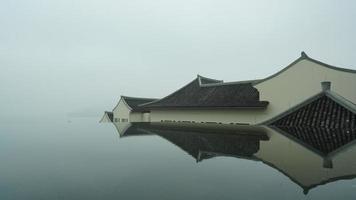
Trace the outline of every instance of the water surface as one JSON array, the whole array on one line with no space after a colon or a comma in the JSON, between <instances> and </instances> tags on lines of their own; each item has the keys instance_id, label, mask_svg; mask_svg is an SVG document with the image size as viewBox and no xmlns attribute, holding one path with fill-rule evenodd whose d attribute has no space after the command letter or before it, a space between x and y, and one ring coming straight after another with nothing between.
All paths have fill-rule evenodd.
<instances>
[{"instance_id":1,"label":"water surface","mask_svg":"<svg viewBox=\"0 0 356 200\"><path fill-rule=\"evenodd\" d=\"M209 131L197 129L137 126L129 126L109 123L99 124L96 118L79 118L70 120L33 120L29 122L9 122L0 124L0 199L169 199L356 199L356 158L356 146L351 142L330 152L326 152L269 128L256 128L242 131L235 135L230 132Z\"/></svg>"}]
</instances>

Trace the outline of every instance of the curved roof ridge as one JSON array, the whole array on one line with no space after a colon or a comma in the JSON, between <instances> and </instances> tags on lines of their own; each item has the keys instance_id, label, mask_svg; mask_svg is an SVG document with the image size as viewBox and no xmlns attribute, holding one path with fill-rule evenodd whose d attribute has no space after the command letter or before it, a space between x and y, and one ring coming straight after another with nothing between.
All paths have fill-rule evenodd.
<instances>
[{"instance_id":1,"label":"curved roof ridge","mask_svg":"<svg viewBox=\"0 0 356 200\"><path fill-rule=\"evenodd\" d=\"M246 84L253 84L263 79L253 79L255 80L251 80L237 81L226 82L218 83L214 83L204 84L200 86L202 87L207 87L220 86L231 85Z\"/></svg>"},{"instance_id":2,"label":"curved roof ridge","mask_svg":"<svg viewBox=\"0 0 356 200\"><path fill-rule=\"evenodd\" d=\"M141 97L137 97L127 96L121 95L121 98L128 99L135 99L150 100L155 100L158 98L148 98L144 97L146 98Z\"/></svg>"},{"instance_id":3,"label":"curved roof ridge","mask_svg":"<svg viewBox=\"0 0 356 200\"><path fill-rule=\"evenodd\" d=\"M263 82L273 78L277 76L290 68L302 60L308 60L315 63L328 68L331 69L339 71L347 72L352 73L356 73L356 70L344 68L338 67L331 65L325 63L315 59L311 58L303 51L302 51L300 57L285 67L281 70L265 78L255 82L254 85L256 85Z\"/></svg>"},{"instance_id":4,"label":"curved roof ridge","mask_svg":"<svg viewBox=\"0 0 356 200\"><path fill-rule=\"evenodd\" d=\"M197 77L197 81L198 79L199 86L204 86L202 85L210 84L223 83L223 80L218 80L205 77L202 76L198 74Z\"/></svg>"},{"instance_id":5,"label":"curved roof ridge","mask_svg":"<svg viewBox=\"0 0 356 200\"><path fill-rule=\"evenodd\" d=\"M328 64L312 58L308 57L304 58L310 61L324 66L325 67L335 70L346 72L352 73L356 73L356 70L352 69L339 67Z\"/></svg>"},{"instance_id":6,"label":"curved roof ridge","mask_svg":"<svg viewBox=\"0 0 356 200\"><path fill-rule=\"evenodd\" d=\"M210 81L219 82L223 82L223 80L219 80L205 77L198 74L197 77L199 79L205 79Z\"/></svg>"}]
</instances>

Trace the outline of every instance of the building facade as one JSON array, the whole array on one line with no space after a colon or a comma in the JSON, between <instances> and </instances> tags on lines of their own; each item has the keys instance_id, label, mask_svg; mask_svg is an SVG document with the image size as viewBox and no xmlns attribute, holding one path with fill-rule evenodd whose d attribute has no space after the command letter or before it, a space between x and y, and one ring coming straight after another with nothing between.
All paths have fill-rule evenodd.
<instances>
[{"instance_id":1,"label":"building facade","mask_svg":"<svg viewBox=\"0 0 356 200\"><path fill-rule=\"evenodd\" d=\"M118 103L115 107L112 112L113 114L113 122L121 122L125 123L130 122L149 122L150 120L148 112L150 111L138 105L142 104L156 100L157 99L143 98L133 97L121 96L121 97Z\"/></svg>"},{"instance_id":2,"label":"building facade","mask_svg":"<svg viewBox=\"0 0 356 200\"><path fill-rule=\"evenodd\" d=\"M194 80L178 90L167 96L158 100L152 99L147 99L130 106L130 97L123 97L113 111L114 115L114 119L124 122L175 122L204 123L241 124L251 125L258 124L267 124L272 123L274 119L280 118L290 111L313 102L309 100L318 95L323 96L327 96L335 103L345 108L351 112L350 119L344 120L352 120L356 109L356 70L340 68L329 65L308 57L303 51L300 57L289 65L277 73L264 79L247 81L231 82L225 82L200 76L199 75Z\"/></svg>"}]
</instances>

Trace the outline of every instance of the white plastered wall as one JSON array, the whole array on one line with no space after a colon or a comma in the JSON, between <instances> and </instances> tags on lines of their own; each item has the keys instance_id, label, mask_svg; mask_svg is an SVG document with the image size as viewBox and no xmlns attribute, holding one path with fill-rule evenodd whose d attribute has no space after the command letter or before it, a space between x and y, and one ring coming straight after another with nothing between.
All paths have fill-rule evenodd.
<instances>
[{"instance_id":1,"label":"white plastered wall","mask_svg":"<svg viewBox=\"0 0 356 200\"><path fill-rule=\"evenodd\" d=\"M162 120L177 121L175 122L182 121L188 121L192 122L193 121L197 123L204 122L213 122L229 124L230 123L239 123L254 124L256 121L255 117L259 115L264 111L259 109L249 109L227 110L222 110L151 110L151 122L159 122Z\"/></svg>"},{"instance_id":2,"label":"white plastered wall","mask_svg":"<svg viewBox=\"0 0 356 200\"><path fill-rule=\"evenodd\" d=\"M321 82L326 81L331 81L331 90L337 93L347 99L355 103L356 103L356 73L352 73L328 68L324 66L305 59L298 62L294 65L283 72L272 78L254 86L260 91L260 100L265 100L270 102L265 112L256 118L256 122L259 123L267 120L279 114L300 103L321 91Z\"/></svg>"},{"instance_id":3,"label":"white plastered wall","mask_svg":"<svg viewBox=\"0 0 356 200\"><path fill-rule=\"evenodd\" d=\"M113 119L114 123L117 119L120 119L121 122L121 119L125 119L129 120L130 116L131 109L130 108L125 102L123 99L124 98L121 98L117 106L114 108L113 113Z\"/></svg>"},{"instance_id":4,"label":"white plastered wall","mask_svg":"<svg viewBox=\"0 0 356 200\"><path fill-rule=\"evenodd\" d=\"M151 121L150 114L151 113L143 113L142 120L144 122L150 122Z\"/></svg>"},{"instance_id":5,"label":"white plastered wall","mask_svg":"<svg viewBox=\"0 0 356 200\"><path fill-rule=\"evenodd\" d=\"M130 115L129 121L132 122L142 122L142 113L140 112L131 112Z\"/></svg>"},{"instance_id":6,"label":"white plastered wall","mask_svg":"<svg viewBox=\"0 0 356 200\"><path fill-rule=\"evenodd\" d=\"M259 124L280 114L318 93L321 91L321 82L326 81L331 81L331 90L356 104L356 73L352 73L333 69L324 66L306 59L303 59L276 76L254 86L260 91L260 101L270 101L266 109L256 110L252 109L226 110L151 110L151 122L158 122L162 120L181 121L211 122L232 123L238 123Z\"/></svg>"}]
</instances>

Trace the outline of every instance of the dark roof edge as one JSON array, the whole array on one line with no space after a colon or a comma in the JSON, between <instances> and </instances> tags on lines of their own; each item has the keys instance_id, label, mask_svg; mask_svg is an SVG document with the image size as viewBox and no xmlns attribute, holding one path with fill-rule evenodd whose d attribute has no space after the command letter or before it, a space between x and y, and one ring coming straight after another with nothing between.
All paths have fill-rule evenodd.
<instances>
[{"instance_id":1,"label":"dark roof edge","mask_svg":"<svg viewBox=\"0 0 356 200\"><path fill-rule=\"evenodd\" d=\"M348 150L348 149L356 144L356 140L352 140L354 141L351 141L342 146L337 149L336 149L328 154L328 158L332 158L331 159L336 155L340 153Z\"/></svg>"},{"instance_id":2,"label":"dark roof edge","mask_svg":"<svg viewBox=\"0 0 356 200\"><path fill-rule=\"evenodd\" d=\"M253 83L253 85L256 85L266 81L275 77L287 70L302 60L308 60L310 61L318 64L333 70L341 71L351 73L356 73L356 70L344 68L333 66L322 62L312 58L310 58L303 50L300 57L291 63L281 70L276 73L269 76L265 78L260 80Z\"/></svg>"},{"instance_id":3,"label":"dark roof edge","mask_svg":"<svg viewBox=\"0 0 356 200\"><path fill-rule=\"evenodd\" d=\"M325 90L325 95L345 108L355 114L356 114L356 105L352 102L341 96L335 92L328 90L326 92Z\"/></svg>"}]
</instances>

